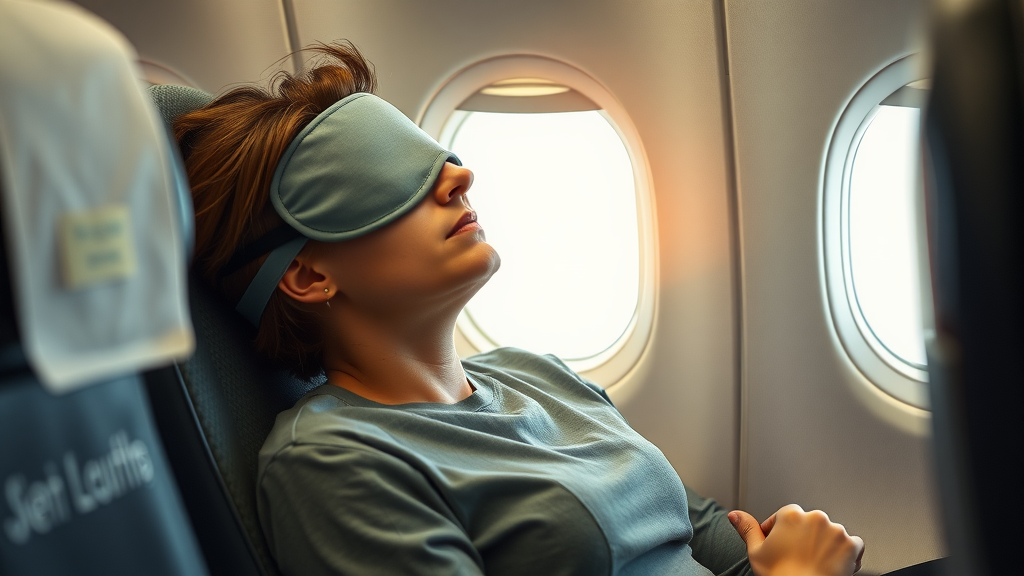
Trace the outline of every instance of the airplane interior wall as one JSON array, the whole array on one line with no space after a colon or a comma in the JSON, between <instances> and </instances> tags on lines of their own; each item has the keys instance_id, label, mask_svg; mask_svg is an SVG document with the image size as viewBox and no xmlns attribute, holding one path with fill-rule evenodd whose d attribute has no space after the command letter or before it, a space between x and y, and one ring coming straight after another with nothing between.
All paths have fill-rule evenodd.
<instances>
[{"instance_id":1,"label":"airplane interior wall","mask_svg":"<svg viewBox=\"0 0 1024 576\"><path fill-rule=\"evenodd\" d=\"M287 31L284 23L281 0L195 0L135 2L120 0L87 0L75 2L98 15L119 29L135 47L141 59L168 69L198 87L216 93L229 88L231 84L250 82L266 78L276 69L275 63L290 52ZM284 68L291 71L291 60L285 59Z\"/></svg>"},{"instance_id":2,"label":"airplane interior wall","mask_svg":"<svg viewBox=\"0 0 1024 576\"><path fill-rule=\"evenodd\" d=\"M181 0L173 1L79 0L125 33L142 58L216 94L238 83L269 78L275 60L291 71L290 49L320 41L351 39L377 68L381 95L415 120L444 83L471 64L499 55L532 54L559 60L590 76L623 105L639 135L651 178L657 230L657 304L651 341L631 372L609 392L633 426L661 448L688 485L730 507L744 507L762 518L790 501L825 510L867 541L865 572L879 572L942 555L927 457L926 414L882 418L863 398L869 385L843 355L831 332L820 272L819 236L821 167L829 134L847 99L876 70L914 48L907 39L918 5L916 1L712 0L601 2L570 0L467 1L339 0ZM536 204L538 218L548 218L543 201L524 190L523 201ZM892 425L905 416L910 425Z\"/></svg>"},{"instance_id":3,"label":"airplane interior wall","mask_svg":"<svg viewBox=\"0 0 1024 576\"><path fill-rule=\"evenodd\" d=\"M928 413L885 397L852 364L834 334L822 279L821 216L823 165L829 137L847 102L863 83L888 64L921 48L921 3L914 1L817 2L802 0L779 0L769 3L741 0L726 3L743 257L743 380L745 388L741 504L757 516L769 514L783 503L792 501L823 510L867 541L865 571L884 571L944 555L928 441Z\"/></svg>"}]
</instances>

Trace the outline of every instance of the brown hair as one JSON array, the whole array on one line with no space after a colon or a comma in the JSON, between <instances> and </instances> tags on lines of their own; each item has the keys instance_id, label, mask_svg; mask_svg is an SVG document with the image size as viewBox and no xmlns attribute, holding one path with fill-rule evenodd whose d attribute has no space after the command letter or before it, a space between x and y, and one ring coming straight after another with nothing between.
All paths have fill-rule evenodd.
<instances>
[{"instance_id":1,"label":"brown hair","mask_svg":"<svg viewBox=\"0 0 1024 576\"><path fill-rule=\"evenodd\" d=\"M231 90L204 108L178 117L174 124L174 136L185 149L185 165L193 195L196 224L194 268L211 286L231 302L237 302L265 259L266 255L222 278L221 271L237 249L284 224L269 201L269 187L278 162L293 138L321 112L352 93L376 91L376 80L372 67L350 42L315 45L306 49L319 57L308 71L295 75L282 71L275 75L268 90L251 85ZM317 322L291 299L275 289L262 316L254 341L257 350L303 378L310 379L322 371L322 337ZM315 249L311 240L304 250Z\"/></svg>"}]
</instances>

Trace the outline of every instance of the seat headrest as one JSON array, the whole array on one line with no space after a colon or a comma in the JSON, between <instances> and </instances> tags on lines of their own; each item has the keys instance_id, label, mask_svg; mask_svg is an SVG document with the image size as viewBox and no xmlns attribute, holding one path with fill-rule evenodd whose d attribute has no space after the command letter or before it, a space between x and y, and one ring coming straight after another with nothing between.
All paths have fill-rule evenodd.
<instances>
[{"instance_id":1,"label":"seat headrest","mask_svg":"<svg viewBox=\"0 0 1024 576\"><path fill-rule=\"evenodd\" d=\"M114 28L81 9L64 3L4 2L0 25L0 197L12 288L25 357L41 380L51 391L61 392L96 381L162 365L191 354L194 340L187 304L184 240L181 223L190 219L176 199L181 176L156 110L138 83L134 50Z\"/></svg>"},{"instance_id":2,"label":"seat headrest","mask_svg":"<svg viewBox=\"0 0 1024 576\"><path fill-rule=\"evenodd\" d=\"M173 122L178 116L206 106L214 100L213 95L193 87L177 85L153 85L147 90L162 118L175 156L180 158L189 154L191 145L184 141L180 147L173 137ZM191 254L193 248L194 232L193 204L187 178L182 171L177 173L176 191L180 212L189 216L182 221L188 253Z\"/></svg>"},{"instance_id":3,"label":"seat headrest","mask_svg":"<svg viewBox=\"0 0 1024 576\"><path fill-rule=\"evenodd\" d=\"M173 122L179 115L204 107L214 100L213 95L194 87L175 85L153 85L148 88L148 92L163 121L170 144L171 151L177 161L177 166L181 168L181 155L189 152L179 147L173 136ZM181 225L187 253L191 256L194 239L194 214L190 188L183 169L175 171L175 194L182 219Z\"/></svg>"},{"instance_id":4,"label":"seat headrest","mask_svg":"<svg viewBox=\"0 0 1024 576\"><path fill-rule=\"evenodd\" d=\"M214 98L210 93L193 87L167 84L168 85L154 85L149 87L149 93L156 105L169 132L173 134L173 122L179 116L206 106L212 102Z\"/></svg>"}]
</instances>

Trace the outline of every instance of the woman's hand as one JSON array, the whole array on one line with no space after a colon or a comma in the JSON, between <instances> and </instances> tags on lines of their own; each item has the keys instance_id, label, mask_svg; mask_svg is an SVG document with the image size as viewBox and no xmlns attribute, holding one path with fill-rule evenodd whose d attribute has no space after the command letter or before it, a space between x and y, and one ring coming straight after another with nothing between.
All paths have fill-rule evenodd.
<instances>
[{"instance_id":1,"label":"woman's hand","mask_svg":"<svg viewBox=\"0 0 1024 576\"><path fill-rule=\"evenodd\" d=\"M806 512L794 503L782 508L760 525L750 514L739 510L728 513L728 517L746 544L751 566L757 576L848 576L860 570L864 546L863 540L856 536L850 536L842 525L831 522L824 512L817 510Z\"/></svg>"}]
</instances>

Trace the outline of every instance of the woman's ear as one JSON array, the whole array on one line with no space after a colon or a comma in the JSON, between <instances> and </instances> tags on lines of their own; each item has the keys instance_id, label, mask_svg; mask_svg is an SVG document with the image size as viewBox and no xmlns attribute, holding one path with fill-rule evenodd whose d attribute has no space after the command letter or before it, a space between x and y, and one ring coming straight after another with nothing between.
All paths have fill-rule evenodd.
<instances>
[{"instance_id":1,"label":"woman's ear","mask_svg":"<svg viewBox=\"0 0 1024 576\"><path fill-rule=\"evenodd\" d=\"M313 304L321 304L328 301L333 294L329 278L314 268L310 263L298 258L292 261L278 285L285 294L294 300L301 302Z\"/></svg>"}]
</instances>

